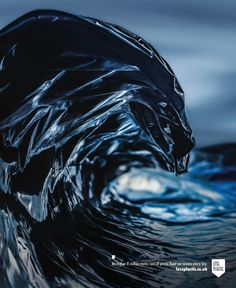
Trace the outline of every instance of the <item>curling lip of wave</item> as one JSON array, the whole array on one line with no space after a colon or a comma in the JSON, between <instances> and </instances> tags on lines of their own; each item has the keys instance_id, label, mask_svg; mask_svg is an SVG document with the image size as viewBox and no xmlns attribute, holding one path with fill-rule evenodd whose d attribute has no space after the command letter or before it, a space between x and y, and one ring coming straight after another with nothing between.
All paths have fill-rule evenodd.
<instances>
[{"instance_id":1,"label":"curling lip of wave","mask_svg":"<svg viewBox=\"0 0 236 288\"><path fill-rule=\"evenodd\" d=\"M36 287L46 287L48 282L57 283L65 275L79 281L86 287L93 285L103 286L103 279L107 279L115 287L119 278L108 279L111 268L97 267L98 263L89 257L94 246L105 262L111 251L105 248L112 246L123 249L127 257L129 251L138 257L140 253L122 231L122 226L128 223L125 219L122 224L125 209L130 209L130 214L138 212L138 207L129 208L124 201L117 201L109 189L109 183L134 168L166 168L177 173L186 171L188 160L188 154L194 144L192 133L185 116L183 92L172 70L162 57L143 39L119 26L91 18L74 16L63 12L42 10L32 12L21 17L0 31L0 89L2 113L0 118L1 174L1 209L2 233L5 240L1 254L3 261L0 266L2 277L0 287L29 287L33 282ZM140 287L145 287L145 282L138 278L137 273L133 275ZM151 255L152 251L146 251L146 255ZM11 268L12 261L17 264ZM111 270L117 277L117 271ZM129 233L128 226L125 233ZM146 277L151 275L148 271Z\"/></svg>"}]
</instances>

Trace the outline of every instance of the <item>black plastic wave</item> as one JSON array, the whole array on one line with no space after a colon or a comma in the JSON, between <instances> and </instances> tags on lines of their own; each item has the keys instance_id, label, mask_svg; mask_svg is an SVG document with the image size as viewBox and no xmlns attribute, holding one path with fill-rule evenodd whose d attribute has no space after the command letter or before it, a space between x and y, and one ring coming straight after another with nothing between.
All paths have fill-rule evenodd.
<instances>
[{"instance_id":1,"label":"black plastic wave","mask_svg":"<svg viewBox=\"0 0 236 288\"><path fill-rule=\"evenodd\" d=\"M117 228L115 214L119 206L123 204L118 201L111 205L112 194L107 187L109 183L132 168L147 167L163 167L178 174L186 170L189 152L194 144L191 130L186 120L184 105L184 94L172 70L162 57L143 39L119 26L106 23L92 18L80 17L57 11L35 11L23 16L7 26L0 31L0 92L1 110L0 121L1 217L0 229L4 240L2 245L0 270L1 274L0 287L47 287L48 283L65 283L67 277L87 287L110 287L120 286L115 281L119 269L115 271L104 266L102 261L110 257L111 249L117 249L125 236L122 232L122 225ZM146 287L145 281L140 280L139 287ZM130 248L129 252L135 254L135 249ZM138 279L136 274L133 281Z\"/></svg>"}]
</instances>

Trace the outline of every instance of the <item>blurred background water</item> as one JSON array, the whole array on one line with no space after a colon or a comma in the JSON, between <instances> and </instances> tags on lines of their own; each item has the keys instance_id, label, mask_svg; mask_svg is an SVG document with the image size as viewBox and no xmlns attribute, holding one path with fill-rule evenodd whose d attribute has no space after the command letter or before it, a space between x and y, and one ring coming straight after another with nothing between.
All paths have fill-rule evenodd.
<instances>
[{"instance_id":1,"label":"blurred background water","mask_svg":"<svg viewBox=\"0 0 236 288\"><path fill-rule=\"evenodd\" d=\"M236 107L235 103L236 79L236 1L232 0L219 1L209 0L194 1L182 0L177 1L155 0L121 0L117 1L111 0L62 0L58 1L48 0L33 1L25 0L18 1L14 0L0 0L0 28L19 16L33 9L58 9L76 14L98 18L113 23L121 25L142 37L154 46L157 50L168 62L174 71L185 93L186 99L186 107L190 123L193 129L196 140L197 146L203 146L236 141Z\"/></svg>"},{"instance_id":2,"label":"blurred background water","mask_svg":"<svg viewBox=\"0 0 236 288\"><path fill-rule=\"evenodd\" d=\"M21 214L20 206L24 205L30 214L41 212L48 204L46 195L54 199L53 193L44 194L43 190L29 196L25 191L17 192L18 202L15 210L2 195L4 201L9 204L9 211L0 210L0 230L3 235L1 245L6 261L0 267L0 271L4 277L0 277L0 287L25 287L17 283L29 283L28 275L34 279L36 275L43 278L36 281L40 287L47 287L46 279L51 287L127 287L162 287L234 287L236 266L235 191L236 183L235 159L236 151L235 145L212 146L236 141L235 128L236 124L235 117L236 60L235 56L236 46L236 2L232 0L220 1L193 1L125 0L31 1L0 1L0 29L26 12L36 9L57 9L80 15L93 17L121 25L142 37L154 46L172 67L186 95L186 108L198 147L213 146L208 149L197 149L193 151L189 167L189 173L178 177L155 166L150 168L137 164L138 155L127 152L126 165L130 167L129 171L109 181L107 175L114 172L110 167L117 167L113 156L111 165L105 170L104 166L89 167L87 182L80 178L80 165L67 167L62 160L60 171L64 177L66 185L58 179L60 195L55 200L70 208L68 215L62 212L54 220L54 211L49 209L53 220L38 221L34 226L26 220L19 221L13 217L12 211ZM116 261L175 259L187 261L207 261L208 273L179 273L172 269L162 268L131 269L111 266L111 254L116 254ZM209 272L212 258L226 258L226 275L219 279ZM99 157L114 153L112 149L104 150L97 150ZM138 152L146 161L152 161L151 155L142 150ZM49 178L45 177L45 189L50 189L47 179L53 182L54 178L49 174ZM95 180L98 179L105 182L99 186ZM65 275L73 275L72 279L68 280ZM44 170L44 162L41 170L37 167L36 172ZM125 155L118 155L116 162ZM77 196L81 188L83 196ZM86 187L90 192L88 200ZM12 282L7 285L5 279ZM99 136L94 139L99 142ZM56 198L58 192L55 188Z\"/></svg>"}]
</instances>

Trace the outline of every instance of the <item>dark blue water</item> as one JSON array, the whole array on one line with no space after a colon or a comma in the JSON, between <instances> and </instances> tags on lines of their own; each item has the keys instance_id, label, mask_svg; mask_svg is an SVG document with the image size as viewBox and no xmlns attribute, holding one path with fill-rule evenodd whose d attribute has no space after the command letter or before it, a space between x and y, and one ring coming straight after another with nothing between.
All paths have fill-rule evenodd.
<instances>
[{"instance_id":1,"label":"dark blue water","mask_svg":"<svg viewBox=\"0 0 236 288\"><path fill-rule=\"evenodd\" d=\"M235 228L236 145L231 144L192 150L189 163L189 154L194 145L194 139L184 111L184 94L172 70L162 57L146 41L122 28L93 19L52 11L37 11L21 17L0 31L0 92L1 96L0 143L1 147L0 240L0 287L216 287L233 287L235 276L235 248L236 232ZM125 266L118 263L136 262L175 261L204 261L209 271L195 272L180 272L170 266ZM226 274L219 279L211 274L211 258L226 258Z\"/></svg>"}]
</instances>

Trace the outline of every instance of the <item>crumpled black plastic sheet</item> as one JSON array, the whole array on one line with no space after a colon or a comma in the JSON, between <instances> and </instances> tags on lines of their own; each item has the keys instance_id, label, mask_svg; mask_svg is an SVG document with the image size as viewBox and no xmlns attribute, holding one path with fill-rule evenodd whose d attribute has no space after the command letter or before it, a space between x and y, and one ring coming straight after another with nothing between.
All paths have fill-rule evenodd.
<instances>
[{"instance_id":1,"label":"crumpled black plastic sheet","mask_svg":"<svg viewBox=\"0 0 236 288\"><path fill-rule=\"evenodd\" d=\"M113 213L118 207L110 207L109 213L104 211L111 199L106 187L110 181L133 167L160 167L179 173L186 171L188 154L194 143L191 130L186 119L184 107L184 94L171 68L152 46L138 36L121 27L90 18L74 16L66 13L54 11L35 11L23 16L7 26L0 31L0 97L1 104L0 127L1 164L0 221L1 240L0 287L46 287L56 285L66 285L66 279L85 287L119 287L118 272L104 266L103 258L110 257L111 247L118 247L125 237L117 227ZM135 276L137 287L146 287L146 282ZM134 253L133 245L128 250Z\"/></svg>"}]
</instances>

